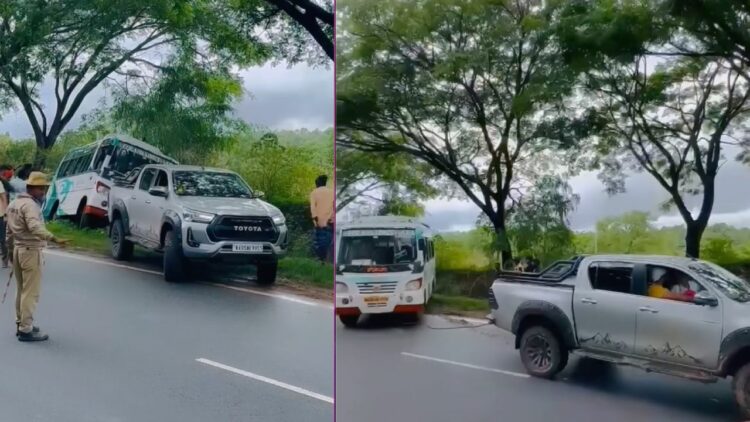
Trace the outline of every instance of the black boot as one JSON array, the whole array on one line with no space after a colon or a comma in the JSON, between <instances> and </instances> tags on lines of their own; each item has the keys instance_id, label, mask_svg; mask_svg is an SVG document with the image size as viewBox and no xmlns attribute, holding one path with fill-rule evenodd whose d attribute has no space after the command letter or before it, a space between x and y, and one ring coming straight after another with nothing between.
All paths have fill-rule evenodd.
<instances>
[{"instance_id":1,"label":"black boot","mask_svg":"<svg viewBox=\"0 0 750 422\"><path fill-rule=\"evenodd\" d=\"M33 326L32 331L32 333L39 333L40 331L39 327L35 326ZM17 322L17 329L16 336L18 337L21 333L18 329L19 325Z\"/></svg>"},{"instance_id":2,"label":"black boot","mask_svg":"<svg viewBox=\"0 0 750 422\"><path fill-rule=\"evenodd\" d=\"M28 342L45 341L49 339L48 335L44 334L37 330L37 331L32 330L32 331L28 333L18 332L18 340L24 342Z\"/></svg>"}]
</instances>

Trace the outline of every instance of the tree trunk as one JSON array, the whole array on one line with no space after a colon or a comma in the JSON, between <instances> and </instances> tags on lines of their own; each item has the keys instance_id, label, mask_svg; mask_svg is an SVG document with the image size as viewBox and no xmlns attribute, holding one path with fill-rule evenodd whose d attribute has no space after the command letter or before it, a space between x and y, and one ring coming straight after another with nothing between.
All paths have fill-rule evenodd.
<instances>
[{"instance_id":1,"label":"tree trunk","mask_svg":"<svg viewBox=\"0 0 750 422\"><path fill-rule=\"evenodd\" d=\"M496 216L491 219L495 233L497 245L499 250L499 260L500 268L503 269L506 262L513 259L512 251L511 250L504 219L502 216Z\"/></svg>"},{"instance_id":2,"label":"tree trunk","mask_svg":"<svg viewBox=\"0 0 750 422\"><path fill-rule=\"evenodd\" d=\"M44 171L46 162L50 151L46 148L37 147L36 149L34 158L32 166L33 166L33 170L38 171Z\"/></svg>"},{"instance_id":3,"label":"tree trunk","mask_svg":"<svg viewBox=\"0 0 750 422\"><path fill-rule=\"evenodd\" d=\"M695 258L699 258L700 252L700 247L702 236L706 228L706 224L698 221L687 225L687 229L685 239L685 253L687 257Z\"/></svg>"}]
</instances>

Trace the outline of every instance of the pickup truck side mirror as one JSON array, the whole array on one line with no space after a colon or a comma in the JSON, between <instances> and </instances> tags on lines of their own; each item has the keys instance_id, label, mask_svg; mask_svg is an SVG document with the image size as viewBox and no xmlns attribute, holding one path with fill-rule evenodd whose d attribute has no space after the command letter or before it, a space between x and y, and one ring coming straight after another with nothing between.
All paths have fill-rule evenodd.
<instances>
[{"instance_id":1,"label":"pickup truck side mirror","mask_svg":"<svg viewBox=\"0 0 750 422\"><path fill-rule=\"evenodd\" d=\"M261 199L265 197L265 193L261 191L254 191L253 194L253 198L256 199Z\"/></svg>"},{"instance_id":2,"label":"pickup truck side mirror","mask_svg":"<svg viewBox=\"0 0 750 422\"><path fill-rule=\"evenodd\" d=\"M161 186L154 186L149 189L149 194L153 196L162 197L167 197L168 192L167 187Z\"/></svg>"},{"instance_id":3,"label":"pickup truck side mirror","mask_svg":"<svg viewBox=\"0 0 750 422\"><path fill-rule=\"evenodd\" d=\"M705 291L701 291L695 295L693 302L698 305L707 306L713 307L718 306L718 299L710 294L709 292Z\"/></svg>"}]
</instances>

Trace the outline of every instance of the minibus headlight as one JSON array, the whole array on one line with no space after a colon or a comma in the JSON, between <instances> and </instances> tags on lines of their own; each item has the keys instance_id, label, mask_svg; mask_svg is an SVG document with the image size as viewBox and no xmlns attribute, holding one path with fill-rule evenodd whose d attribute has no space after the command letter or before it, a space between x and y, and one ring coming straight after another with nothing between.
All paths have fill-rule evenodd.
<instances>
[{"instance_id":1,"label":"minibus headlight","mask_svg":"<svg viewBox=\"0 0 750 422\"><path fill-rule=\"evenodd\" d=\"M345 283L341 282L336 282L336 293L347 293L348 291L348 287Z\"/></svg>"},{"instance_id":2,"label":"minibus headlight","mask_svg":"<svg viewBox=\"0 0 750 422\"><path fill-rule=\"evenodd\" d=\"M422 278L412 280L407 283L406 282L405 288L407 291L411 291L418 290L422 287Z\"/></svg>"}]
</instances>

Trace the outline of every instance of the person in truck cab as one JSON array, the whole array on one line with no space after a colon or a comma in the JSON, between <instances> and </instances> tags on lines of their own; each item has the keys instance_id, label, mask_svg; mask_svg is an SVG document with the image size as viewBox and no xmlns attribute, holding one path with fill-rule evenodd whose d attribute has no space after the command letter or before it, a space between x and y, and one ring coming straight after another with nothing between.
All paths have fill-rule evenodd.
<instances>
[{"instance_id":1,"label":"person in truck cab","mask_svg":"<svg viewBox=\"0 0 750 422\"><path fill-rule=\"evenodd\" d=\"M648 296L655 298L675 300L677 301L692 302L694 298L694 292L690 293L686 291L671 290L674 286L678 285L682 286L680 282L672 272L662 268L657 268L652 270L650 279L651 279L648 291Z\"/></svg>"}]
</instances>

